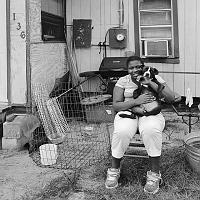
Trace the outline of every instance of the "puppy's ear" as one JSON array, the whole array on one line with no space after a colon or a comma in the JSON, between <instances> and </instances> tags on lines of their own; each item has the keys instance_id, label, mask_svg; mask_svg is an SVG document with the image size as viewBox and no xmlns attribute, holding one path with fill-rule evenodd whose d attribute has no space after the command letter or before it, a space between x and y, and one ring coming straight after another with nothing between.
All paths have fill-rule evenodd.
<instances>
[{"instance_id":1,"label":"puppy's ear","mask_svg":"<svg viewBox=\"0 0 200 200\"><path fill-rule=\"evenodd\" d=\"M158 75L159 71L155 68L153 68L153 73L156 75Z\"/></svg>"}]
</instances>

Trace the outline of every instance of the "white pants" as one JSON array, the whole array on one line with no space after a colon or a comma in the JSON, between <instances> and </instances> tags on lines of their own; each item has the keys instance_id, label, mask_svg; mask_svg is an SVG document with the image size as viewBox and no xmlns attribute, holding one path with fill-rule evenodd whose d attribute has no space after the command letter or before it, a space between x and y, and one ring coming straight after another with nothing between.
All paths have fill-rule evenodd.
<instances>
[{"instance_id":1,"label":"white pants","mask_svg":"<svg viewBox=\"0 0 200 200\"><path fill-rule=\"evenodd\" d=\"M121 113L125 113L129 114L129 112L127 111L121 111L116 114L114 121L114 130L112 140L111 151L112 149L112 156L116 158L122 158L129 145L130 142L136 133L138 129L142 137L143 142L147 151L148 155L152 157L160 156L161 155L162 145L162 132L164 128L165 124L165 120L162 114L160 113L156 115L146 116L141 117L134 119L126 118L122 118L118 115Z\"/></svg>"}]
</instances>

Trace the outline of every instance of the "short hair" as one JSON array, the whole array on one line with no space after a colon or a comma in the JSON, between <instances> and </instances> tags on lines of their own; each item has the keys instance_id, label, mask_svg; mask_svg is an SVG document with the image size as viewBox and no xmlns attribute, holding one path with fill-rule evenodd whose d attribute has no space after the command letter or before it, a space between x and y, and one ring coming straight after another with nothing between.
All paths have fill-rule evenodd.
<instances>
[{"instance_id":1,"label":"short hair","mask_svg":"<svg viewBox=\"0 0 200 200\"><path fill-rule=\"evenodd\" d=\"M128 69L128 66L129 62L137 60L140 61L143 66L144 66L144 61L142 60L143 59L138 56L131 56L129 57L128 57L126 62L126 66Z\"/></svg>"}]
</instances>

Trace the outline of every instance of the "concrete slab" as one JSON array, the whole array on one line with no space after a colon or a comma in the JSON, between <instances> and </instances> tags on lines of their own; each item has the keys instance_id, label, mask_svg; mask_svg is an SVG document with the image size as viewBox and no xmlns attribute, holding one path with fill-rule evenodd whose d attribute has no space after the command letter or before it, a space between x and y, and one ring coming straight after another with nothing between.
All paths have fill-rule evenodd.
<instances>
[{"instance_id":1,"label":"concrete slab","mask_svg":"<svg viewBox=\"0 0 200 200\"><path fill-rule=\"evenodd\" d=\"M16 138L4 138L3 136L2 141L2 149L14 150L19 151L23 149L24 145L30 141L27 137L23 136L24 137Z\"/></svg>"},{"instance_id":2,"label":"concrete slab","mask_svg":"<svg viewBox=\"0 0 200 200\"><path fill-rule=\"evenodd\" d=\"M21 150L25 144L29 142L30 141L32 137L32 132L33 134L34 130L40 126L40 122L38 118L36 116L28 114L25 114L21 115L17 115L14 119L13 117L13 121L6 121L3 125L3 129L2 148L5 149L12 149Z\"/></svg>"},{"instance_id":3,"label":"concrete slab","mask_svg":"<svg viewBox=\"0 0 200 200\"><path fill-rule=\"evenodd\" d=\"M4 133L3 136L5 138L13 139L14 138L20 138L24 136L28 138L32 137L31 136L31 133L38 127L40 126L40 122L38 118L37 117L33 115L26 114L24 115L17 115L14 119L13 121L5 122L3 125L3 129Z\"/></svg>"}]
</instances>

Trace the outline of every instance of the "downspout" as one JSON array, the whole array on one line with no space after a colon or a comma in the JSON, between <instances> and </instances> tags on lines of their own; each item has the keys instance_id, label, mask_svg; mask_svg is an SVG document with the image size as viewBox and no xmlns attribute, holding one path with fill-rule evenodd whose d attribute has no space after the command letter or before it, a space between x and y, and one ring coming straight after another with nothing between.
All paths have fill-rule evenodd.
<instances>
[{"instance_id":1,"label":"downspout","mask_svg":"<svg viewBox=\"0 0 200 200\"><path fill-rule=\"evenodd\" d=\"M26 20L26 84L27 88L26 95L26 100L27 112L30 113L31 113L32 109L31 86L31 72L30 55L30 18L29 20L30 15L29 10L30 12L30 0L25 0L25 4Z\"/></svg>"},{"instance_id":2,"label":"downspout","mask_svg":"<svg viewBox=\"0 0 200 200\"><path fill-rule=\"evenodd\" d=\"M11 98L11 78L10 78L11 76L10 61L11 63L10 58L11 60L10 51L10 47L11 49L10 42L10 0L6 0L6 29L7 45L7 96L8 104L11 104L10 100Z\"/></svg>"},{"instance_id":3,"label":"downspout","mask_svg":"<svg viewBox=\"0 0 200 200\"><path fill-rule=\"evenodd\" d=\"M123 0L119 0L119 12L118 10L119 14L119 27L122 27L124 23L124 4Z\"/></svg>"}]
</instances>

